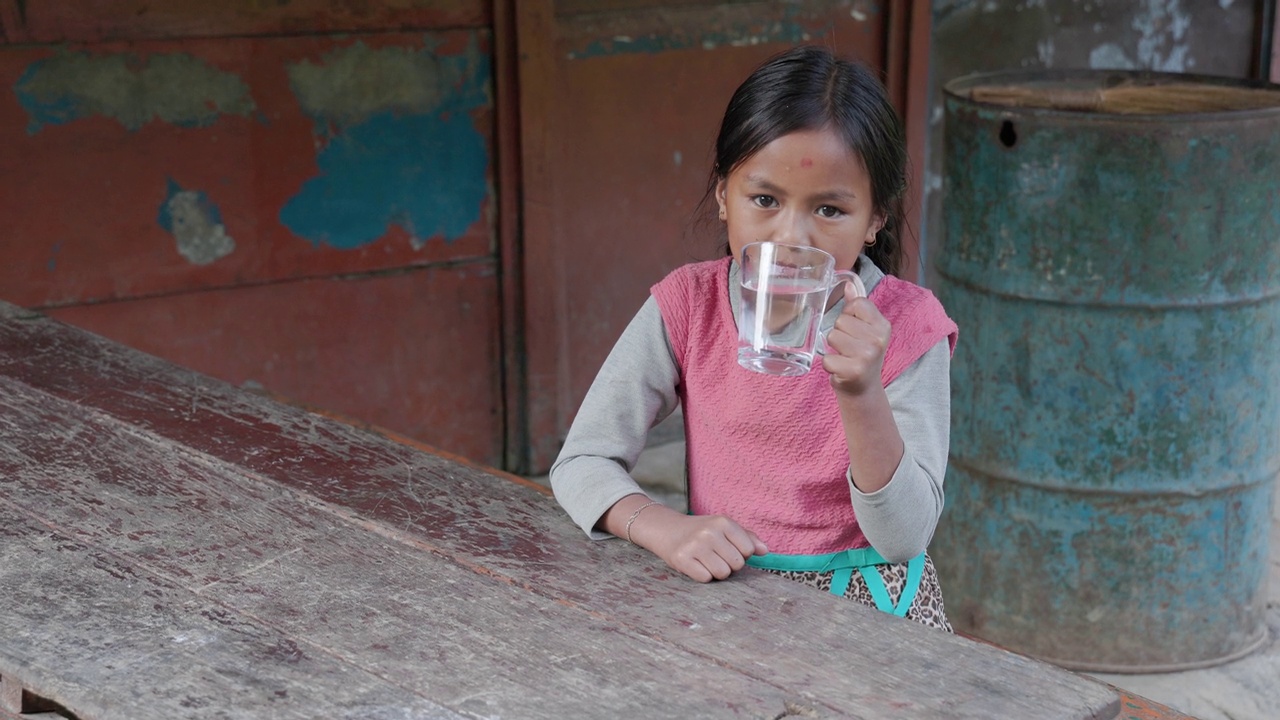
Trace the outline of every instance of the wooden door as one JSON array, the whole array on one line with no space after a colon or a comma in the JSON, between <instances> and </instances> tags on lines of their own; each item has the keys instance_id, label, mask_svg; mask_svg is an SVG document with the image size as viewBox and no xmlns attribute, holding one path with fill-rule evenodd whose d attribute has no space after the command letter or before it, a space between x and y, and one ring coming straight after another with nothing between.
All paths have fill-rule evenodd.
<instances>
[{"instance_id":1,"label":"wooden door","mask_svg":"<svg viewBox=\"0 0 1280 720\"><path fill-rule=\"evenodd\" d=\"M786 3L686 0L523 0L516 5L523 150L523 316L528 386L525 464L533 470L546 470L557 453L577 407L619 333L646 298L649 286L681 263L712 258L722 252L717 223L699 223L698 206L705 192L718 123L732 91L764 58L802 42L823 43L883 71L893 96L904 110L907 100L907 48L910 3L819 0Z\"/></svg>"}]
</instances>

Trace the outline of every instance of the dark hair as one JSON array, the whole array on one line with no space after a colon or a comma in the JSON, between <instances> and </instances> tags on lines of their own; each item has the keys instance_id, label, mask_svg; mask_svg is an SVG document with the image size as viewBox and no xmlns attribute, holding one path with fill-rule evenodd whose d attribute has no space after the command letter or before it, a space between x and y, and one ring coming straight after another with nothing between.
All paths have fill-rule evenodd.
<instances>
[{"instance_id":1,"label":"dark hair","mask_svg":"<svg viewBox=\"0 0 1280 720\"><path fill-rule=\"evenodd\" d=\"M902 125L879 79L865 65L836 57L831 50L820 46L801 46L772 57L752 73L736 90L726 109L717 139L707 198L713 196L717 182L773 140L793 132L831 127L841 134L869 173L874 210L885 218L885 226L878 231L874 245L865 249L867 256L885 273L898 274L902 250L900 233L904 225L903 198L906 187L906 152Z\"/></svg>"}]
</instances>

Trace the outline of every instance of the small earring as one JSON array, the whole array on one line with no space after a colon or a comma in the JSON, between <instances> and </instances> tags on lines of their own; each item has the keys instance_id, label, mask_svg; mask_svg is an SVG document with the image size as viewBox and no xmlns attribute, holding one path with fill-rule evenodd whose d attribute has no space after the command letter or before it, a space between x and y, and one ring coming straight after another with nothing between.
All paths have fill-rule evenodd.
<instances>
[{"instance_id":1,"label":"small earring","mask_svg":"<svg viewBox=\"0 0 1280 720\"><path fill-rule=\"evenodd\" d=\"M726 220L726 214L722 209L719 213L719 220L722 221L722 222Z\"/></svg>"},{"instance_id":2,"label":"small earring","mask_svg":"<svg viewBox=\"0 0 1280 720\"><path fill-rule=\"evenodd\" d=\"M869 242L867 242L863 245L868 248L869 248L875 245L878 239L878 237L873 237L873 239Z\"/></svg>"}]
</instances>

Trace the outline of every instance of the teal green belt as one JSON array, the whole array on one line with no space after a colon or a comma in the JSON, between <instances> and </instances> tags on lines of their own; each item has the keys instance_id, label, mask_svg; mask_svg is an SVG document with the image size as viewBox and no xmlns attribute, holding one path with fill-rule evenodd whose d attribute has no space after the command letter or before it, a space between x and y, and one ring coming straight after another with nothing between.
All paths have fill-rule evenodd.
<instances>
[{"instance_id":1,"label":"teal green belt","mask_svg":"<svg viewBox=\"0 0 1280 720\"><path fill-rule=\"evenodd\" d=\"M858 569L864 579L877 609L903 618L910 608L919 590L925 564L925 557L923 553L909 561L906 582L896 606L892 601L876 566L891 564L872 548L868 547L820 555L789 555L773 553L747 558L747 564L754 567L774 570L808 572L833 572L830 593L842 597L847 590L854 569Z\"/></svg>"}]
</instances>

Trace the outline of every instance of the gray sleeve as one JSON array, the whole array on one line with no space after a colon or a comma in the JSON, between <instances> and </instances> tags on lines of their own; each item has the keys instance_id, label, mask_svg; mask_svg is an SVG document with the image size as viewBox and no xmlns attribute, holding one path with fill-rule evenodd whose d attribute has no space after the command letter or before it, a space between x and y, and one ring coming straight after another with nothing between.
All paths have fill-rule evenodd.
<instances>
[{"instance_id":1,"label":"gray sleeve","mask_svg":"<svg viewBox=\"0 0 1280 720\"><path fill-rule=\"evenodd\" d=\"M595 540L611 536L595 529L596 524L606 511L622 498L630 494L643 492L630 473L646 443L648 431L677 408L679 372L656 301L651 295L622 334L594 380L575 417L562 448L550 471L550 483L557 500L575 523Z\"/></svg>"},{"instance_id":2,"label":"gray sleeve","mask_svg":"<svg viewBox=\"0 0 1280 720\"><path fill-rule=\"evenodd\" d=\"M943 508L944 495L943 484L948 455L950 426L949 351L948 343L944 338L885 388L904 446L904 455L890 482L878 491L868 494L862 492L849 480L853 508L863 531L871 545L890 562L903 562L923 552L929 544Z\"/></svg>"}]
</instances>

